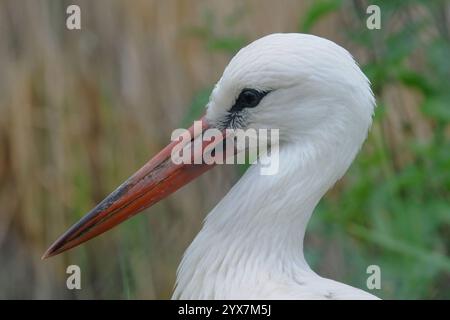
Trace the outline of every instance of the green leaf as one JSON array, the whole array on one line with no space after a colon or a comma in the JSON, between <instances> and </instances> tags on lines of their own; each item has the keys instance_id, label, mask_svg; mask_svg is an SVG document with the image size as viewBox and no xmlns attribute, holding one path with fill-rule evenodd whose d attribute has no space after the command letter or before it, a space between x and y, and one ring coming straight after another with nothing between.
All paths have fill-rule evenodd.
<instances>
[{"instance_id":1,"label":"green leaf","mask_svg":"<svg viewBox=\"0 0 450 320\"><path fill-rule=\"evenodd\" d=\"M183 119L181 125L183 127L187 127L191 125L193 121L197 120L205 111L206 104L208 103L209 99L212 90L212 86L199 91L194 97L191 104L188 109L188 110Z\"/></svg>"},{"instance_id":2,"label":"green leaf","mask_svg":"<svg viewBox=\"0 0 450 320\"><path fill-rule=\"evenodd\" d=\"M305 15L301 18L299 30L302 32L309 32L310 30L320 19L328 14L333 12L339 9L341 5L341 0L326 0L324 1L315 1L311 6Z\"/></svg>"},{"instance_id":3,"label":"green leaf","mask_svg":"<svg viewBox=\"0 0 450 320\"><path fill-rule=\"evenodd\" d=\"M436 97L431 97L425 100L422 106L422 111L427 115L437 120L445 121L446 122L450 121L450 99L442 96Z\"/></svg>"},{"instance_id":4,"label":"green leaf","mask_svg":"<svg viewBox=\"0 0 450 320\"><path fill-rule=\"evenodd\" d=\"M243 37L213 37L208 41L207 45L208 49L212 51L222 51L228 53L234 53L236 52L245 45L246 41L247 40Z\"/></svg>"},{"instance_id":5,"label":"green leaf","mask_svg":"<svg viewBox=\"0 0 450 320\"><path fill-rule=\"evenodd\" d=\"M398 79L405 85L409 87L417 89L423 93L423 94L428 96L429 95L434 94L434 90L432 86L429 82L427 78L423 75L411 70L404 68L406 69L401 69L398 73Z\"/></svg>"},{"instance_id":6,"label":"green leaf","mask_svg":"<svg viewBox=\"0 0 450 320\"><path fill-rule=\"evenodd\" d=\"M377 244L389 250L391 250L400 254L412 257L444 270L450 273L450 259L444 255L438 252L434 252L428 249L418 247L397 239L392 238L388 235L374 232L368 229L358 225L353 225L350 230L353 234L366 240Z\"/></svg>"}]
</instances>

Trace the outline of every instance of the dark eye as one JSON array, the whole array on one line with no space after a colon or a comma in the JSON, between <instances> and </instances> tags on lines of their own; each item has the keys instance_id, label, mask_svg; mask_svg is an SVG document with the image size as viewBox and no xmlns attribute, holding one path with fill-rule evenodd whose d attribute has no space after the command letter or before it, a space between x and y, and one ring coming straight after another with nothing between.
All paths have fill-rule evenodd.
<instances>
[{"instance_id":1,"label":"dark eye","mask_svg":"<svg viewBox=\"0 0 450 320\"><path fill-rule=\"evenodd\" d=\"M252 108L256 106L259 102L259 92L255 90L251 89L247 90L243 90L239 96L238 101L244 108Z\"/></svg>"},{"instance_id":2,"label":"dark eye","mask_svg":"<svg viewBox=\"0 0 450 320\"><path fill-rule=\"evenodd\" d=\"M241 110L245 108L253 108L257 106L261 100L268 92L269 91L260 91L253 89L243 89L239 95L235 103L230 110L232 112L236 112Z\"/></svg>"}]
</instances>

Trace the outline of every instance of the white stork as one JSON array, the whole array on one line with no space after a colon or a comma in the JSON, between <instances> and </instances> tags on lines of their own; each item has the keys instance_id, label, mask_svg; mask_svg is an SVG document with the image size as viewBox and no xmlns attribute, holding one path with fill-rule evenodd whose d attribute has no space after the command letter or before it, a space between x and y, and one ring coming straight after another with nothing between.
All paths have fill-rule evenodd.
<instances>
[{"instance_id":1,"label":"white stork","mask_svg":"<svg viewBox=\"0 0 450 320\"><path fill-rule=\"evenodd\" d=\"M250 128L279 129L279 172L273 175L260 175L260 162L255 162L229 192L208 215L201 230L185 253L177 273L177 280L173 298L190 299L377 299L372 294L320 276L310 269L303 255L303 241L307 224L315 207L324 194L346 171L359 151L371 125L375 102L368 80L348 52L333 42L316 36L303 34L272 34L255 41L239 51L226 68L211 95L203 121L203 129ZM47 257L60 253L100 234L162 199L212 167L206 164L173 164L170 154L178 142L174 141L165 148L57 240L43 256Z\"/></svg>"}]
</instances>

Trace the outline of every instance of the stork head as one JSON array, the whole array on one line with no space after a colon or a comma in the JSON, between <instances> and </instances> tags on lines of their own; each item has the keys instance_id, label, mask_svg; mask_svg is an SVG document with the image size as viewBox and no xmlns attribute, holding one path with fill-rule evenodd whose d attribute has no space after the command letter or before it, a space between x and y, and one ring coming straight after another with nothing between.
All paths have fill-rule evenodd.
<instances>
[{"instance_id":1,"label":"stork head","mask_svg":"<svg viewBox=\"0 0 450 320\"><path fill-rule=\"evenodd\" d=\"M307 142L312 145L329 145L347 141L346 145L359 149L366 136L371 120L374 107L374 99L367 79L347 51L334 43L325 39L306 34L273 34L257 40L238 52L229 64L212 92L203 121L202 131L212 127L222 130L229 128L279 129L281 147L286 144ZM166 147L52 244L43 257L48 257L62 252L80 244L102 233L162 199L175 191L212 167L207 164L174 164L171 159L171 152L179 142L175 141ZM184 142L184 147L192 145L197 138L192 127L189 132L195 135L189 140Z\"/></svg>"},{"instance_id":2,"label":"stork head","mask_svg":"<svg viewBox=\"0 0 450 320\"><path fill-rule=\"evenodd\" d=\"M206 115L207 122L219 128L275 128L279 129L281 143L303 141L309 137L316 137L328 131L331 137L355 138L355 144L360 145L364 139L371 122L374 106L374 99L368 80L347 51L333 42L313 35L291 33L293 34L272 34L257 40L240 50L230 62L211 94Z\"/></svg>"}]
</instances>

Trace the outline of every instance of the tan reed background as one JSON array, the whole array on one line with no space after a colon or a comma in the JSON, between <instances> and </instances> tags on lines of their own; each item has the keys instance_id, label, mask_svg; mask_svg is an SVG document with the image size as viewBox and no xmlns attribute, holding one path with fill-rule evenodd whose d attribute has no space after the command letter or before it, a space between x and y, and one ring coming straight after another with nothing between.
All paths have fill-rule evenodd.
<instances>
[{"instance_id":1,"label":"tan reed background","mask_svg":"<svg viewBox=\"0 0 450 320\"><path fill-rule=\"evenodd\" d=\"M239 176L233 168L218 168L122 226L64 255L44 261L39 258L51 242L168 142L172 129L181 126L196 93L214 84L231 57L229 52L209 50L203 38L193 31L211 22L211 31L218 35L234 36L245 35L248 42L271 32L298 32L299 18L311 5L311 1L270 0L238 1L203 0L133 1L105 0L95 1L5 0L0 5L0 190L0 298L132 298L149 299L170 297L177 267L183 252L198 231L205 215L224 194ZM393 161L401 167L411 157L403 142L412 135L416 139L427 139L432 129L419 111L420 95L399 85L391 85L379 98L398 107L387 111L384 120L375 124L371 139L387 135ZM341 29L360 27L345 13L331 14L314 26L311 32L331 39L347 47L362 64L372 55L343 36ZM310 250L323 249L327 252L322 263L317 264L318 272L338 280L347 275L345 258L332 246L324 246L320 236L310 235ZM82 267L82 291L68 291L65 286L65 267L76 263ZM65 27L65 8L72 3L80 5L82 12L82 31L68 31ZM339 197L339 190L346 185L342 182L328 197ZM409 123L411 130L404 131L404 121Z\"/></svg>"}]
</instances>

